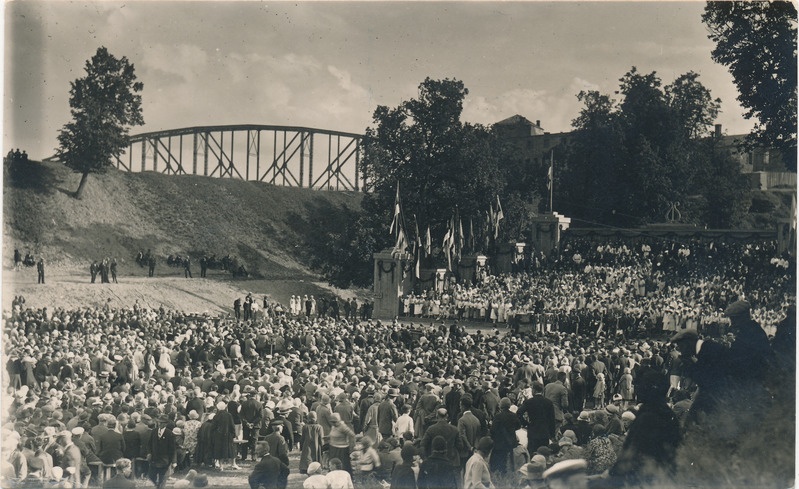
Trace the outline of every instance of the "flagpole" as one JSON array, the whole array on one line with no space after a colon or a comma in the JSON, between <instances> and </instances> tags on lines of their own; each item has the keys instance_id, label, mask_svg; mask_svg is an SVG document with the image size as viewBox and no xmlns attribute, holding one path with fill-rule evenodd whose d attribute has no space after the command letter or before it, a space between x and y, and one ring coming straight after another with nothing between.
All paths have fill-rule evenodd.
<instances>
[{"instance_id":1,"label":"flagpole","mask_svg":"<svg viewBox=\"0 0 799 489\"><path fill-rule=\"evenodd\" d=\"M553 204L554 182L554 147L551 151L550 159L549 180L549 188L550 192L549 205L550 212L553 212Z\"/></svg>"}]
</instances>

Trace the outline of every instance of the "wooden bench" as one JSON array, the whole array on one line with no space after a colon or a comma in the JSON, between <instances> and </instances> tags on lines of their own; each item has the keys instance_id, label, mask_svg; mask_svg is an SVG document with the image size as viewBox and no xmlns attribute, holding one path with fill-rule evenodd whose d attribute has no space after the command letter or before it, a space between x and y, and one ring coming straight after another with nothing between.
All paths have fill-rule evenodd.
<instances>
[{"instance_id":1,"label":"wooden bench","mask_svg":"<svg viewBox=\"0 0 799 489\"><path fill-rule=\"evenodd\" d=\"M115 464L106 464L100 461L89 462L88 465L97 467L97 478L98 486L101 487L103 486L105 481L113 477L113 471L115 471Z\"/></svg>"}]
</instances>

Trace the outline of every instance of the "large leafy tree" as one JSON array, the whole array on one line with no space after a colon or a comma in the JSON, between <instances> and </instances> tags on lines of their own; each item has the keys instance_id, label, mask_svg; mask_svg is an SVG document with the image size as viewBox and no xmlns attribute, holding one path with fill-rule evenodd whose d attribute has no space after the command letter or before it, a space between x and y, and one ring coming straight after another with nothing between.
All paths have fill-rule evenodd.
<instances>
[{"instance_id":1,"label":"large leafy tree","mask_svg":"<svg viewBox=\"0 0 799 489\"><path fill-rule=\"evenodd\" d=\"M504 188L504 177L500 164L507 150L492 132L483 126L464 123L460 120L464 98L469 93L460 80L433 80L428 78L420 85L418 98L405 102L394 108L380 106L375 110L373 119L374 125L365 131L363 169L374 190L364 198L363 208L365 212L379 217L381 224L376 232L380 236L379 243L388 246L392 244L388 231L392 216L397 185L399 181L404 212L410 233L415 215L422 232L430 224L433 242L439 242L445 231L447 222L457 209L462 220L477 219Z\"/></svg>"},{"instance_id":2,"label":"large leafy tree","mask_svg":"<svg viewBox=\"0 0 799 489\"><path fill-rule=\"evenodd\" d=\"M746 180L741 176L739 166L729 153L718 148L710 130L720 104L699 81L697 74L690 72L677 78L673 83L664 87L656 73L640 73L634 68L620 79L619 102L596 91L579 93L578 97L585 105L573 123L574 131L570 143L562 150L561 172L556 173L558 193L556 207L572 217L596 224L630 226L663 221L672 203L679 202L684 222L729 227L739 221L746 207Z\"/></svg>"},{"instance_id":3,"label":"large leafy tree","mask_svg":"<svg viewBox=\"0 0 799 489\"><path fill-rule=\"evenodd\" d=\"M787 167L796 171L797 99L797 11L794 2L772 1L712 1L707 3L702 19L709 31L709 38L717 44L712 53L713 60L729 68L739 92L738 100L745 109L745 118L755 118L757 122L747 142L749 146L757 145L780 150Z\"/></svg>"},{"instance_id":4,"label":"large leafy tree","mask_svg":"<svg viewBox=\"0 0 799 489\"><path fill-rule=\"evenodd\" d=\"M69 103L73 120L65 125L58 135L59 147L56 151L59 157L68 167L82 175L75 197L81 199L89 173L103 171L113 165L113 160L123 153L126 147L129 127L143 124L141 101L142 82L137 81L133 64L125 57L117 58L104 47L100 47L92 58L85 63L86 76L71 83Z\"/></svg>"},{"instance_id":5,"label":"large leafy tree","mask_svg":"<svg viewBox=\"0 0 799 489\"><path fill-rule=\"evenodd\" d=\"M366 129L363 145L362 169L370 185L370 192L363 197L361 214L338 236L330 236L329 246L342 251L337 258L338 266L325 270L326 279L340 286L352 284L367 285L371 279L371 252L391 247L395 244L389 230L393 215L397 185L399 183L406 228L410 241L414 240L417 221L420 235L430 226L434 256L428 265L442 265L441 244L448 222L457 211L461 219L465 236L465 252L470 252L469 241L470 228L475 231L475 249L485 242L483 231L486 212L499 194L503 195L502 205L505 217L500 228L499 241L514 237L524 227L518 223L528 215L532 192L529 187L506 192L507 163L511 158L510 149L487 127L461 122L461 113L468 90L461 81L452 79L436 80L427 78L419 86L418 96L395 107L378 106L373 113L373 125Z\"/></svg>"}]
</instances>

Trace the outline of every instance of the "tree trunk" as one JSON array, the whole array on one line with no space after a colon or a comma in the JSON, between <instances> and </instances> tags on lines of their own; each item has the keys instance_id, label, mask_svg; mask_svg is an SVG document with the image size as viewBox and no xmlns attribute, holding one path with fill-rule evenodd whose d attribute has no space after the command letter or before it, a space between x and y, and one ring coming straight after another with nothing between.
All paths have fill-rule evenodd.
<instances>
[{"instance_id":1,"label":"tree trunk","mask_svg":"<svg viewBox=\"0 0 799 489\"><path fill-rule=\"evenodd\" d=\"M78 189L75 193L75 198L79 200L83 197L82 196L88 177L89 173L88 171L84 171L81 178Z\"/></svg>"}]
</instances>

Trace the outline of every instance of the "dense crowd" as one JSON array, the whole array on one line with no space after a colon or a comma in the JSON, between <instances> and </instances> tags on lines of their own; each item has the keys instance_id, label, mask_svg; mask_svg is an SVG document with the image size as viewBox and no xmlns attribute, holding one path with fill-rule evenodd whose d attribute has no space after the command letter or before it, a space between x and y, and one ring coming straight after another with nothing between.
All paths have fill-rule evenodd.
<instances>
[{"instance_id":1,"label":"dense crowd","mask_svg":"<svg viewBox=\"0 0 799 489\"><path fill-rule=\"evenodd\" d=\"M745 296L753 306L752 314L771 335L788 306L795 302L795 264L777 253L775 243L767 241L752 243L699 242L677 243L660 241L642 242L629 246L620 242L597 243L589 240L565 241L560 253L547 262L536 259L530 260L522 273L485 276L479 283L455 286L454 290L418 291L403 297L403 314L408 317L469 319L499 323L531 322L538 330L589 333L609 331L633 336L640 331L648 335L690 328L715 336L725 333L729 322L722 315L725 306L738 297Z\"/></svg>"},{"instance_id":2,"label":"dense crowd","mask_svg":"<svg viewBox=\"0 0 799 489\"><path fill-rule=\"evenodd\" d=\"M552 315L598 310L605 328L555 326L529 331L490 330L468 334L461 321L426 321L428 325L362 319L358 314L322 315L295 303L287 308L269 305L245 320L139 307L121 308L29 309L19 297L4 315L4 359L3 486L32 484L79 487L99 478L101 467L115 465L118 477L143 475L160 488L170 475L194 469L238 470L241 459L258 461L248 479L252 487L286 487L289 452L298 451L305 487L511 487L554 487L556 478L587 475L597 488L610 481L637 483L674 471L674 454L704 378L692 372L692 353L701 351L701 322L678 321L676 337L619 335L607 318L615 306L628 315L630 305L654 312L678 298L695 311L717 296L711 307L728 321L736 314L762 318L761 308L770 311L772 321L796 322L787 315L791 284L777 272L739 267L753 256L768 258L772 251L743 247L737 261L722 258L722 246L711 260L724 262L701 273L664 261L653 261L664 285L637 294L635 252L593 256L572 243L572 255L585 252L587 262L555 263L552 269L492 277L475 288L455 289L452 296L471 290L507 295L515 307L528 307L540 300ZM705 344L723 351L736 351L736 333L712 342L705 333ZM196 485L208 479L194 476L177 482ZM689 261L700 251L677 253ZM782 331L780 352L789 343ZM493 306L484 314L494 320Z\"/></svg>"}]
</instances>

